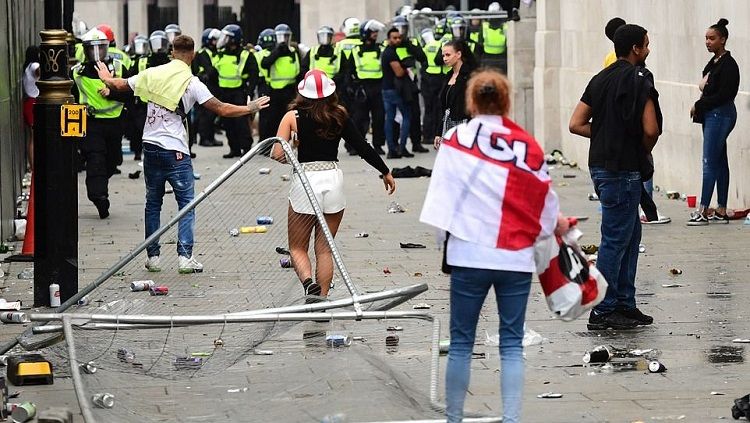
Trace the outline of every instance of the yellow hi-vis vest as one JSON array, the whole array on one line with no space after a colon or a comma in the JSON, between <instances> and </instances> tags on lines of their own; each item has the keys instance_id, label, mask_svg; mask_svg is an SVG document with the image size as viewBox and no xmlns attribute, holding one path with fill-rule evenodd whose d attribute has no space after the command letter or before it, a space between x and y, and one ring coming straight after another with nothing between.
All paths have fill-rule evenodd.
<instances>
[{"instance_id":1,"label":"yellow hi-vis vest","mask_svg":"<svg viewBox=\"0 0 750 423\"><path fill-rule=\"evenodd\" d=\"M397 47L396 49L396 53L399 59L399 60L403 60L412 56L411 55L406 47ZM413 38L408 41L413 45L419 47L419 42L415 39Z\"/></svg>"},{"instance_id":2,"label":"yellow hi-vis vest","mask_svg":"<svg viewBox=\"0 0 750 423\"><path fill-rule=\"evenodd\" d=\"M215 66L217 58L218 55L215 52L208 48L204 47L202 47L198 52L196 55L197 57L197 54L201 54L205 52L208 56L211 63L211 64ZM202 74L206 72L206 69L201 65L198 69L198 74Z\"/></svg>"},{"instance_id":3,"label":"yellow hi-vis vest","mask_svg":"<svg viewBox=\"0 0 750 423\"><path fill-rule=\"evenodd\" d=\"M135 69L136 67L138 73L143 72L148 66L148 58L147 56L143 56L136 59L135 60Z\"/></svg>"},{"instance_id":4,"label":"yellow hi-vis vest","mask_svg":"<svg viewBox=\"0 0 750 423\"><path fill-rule=\"evenodd\" d=\"M79 93L78 103L87 105L87 113L94 118L109 119L120 117L123 107L123 103L106 98L99 93L99 90L107 86L98 78L92 78L84 76L79 73L84 64L78 64L72 68L73 78L77 86ZM114 60L113 65L115 70L114 76L118 78L123 76L122 70L124 65L118 60Z\"/></svg>"},{"instance_id":5,"label":"yellow hi-vis vest","mask_svg":"<svg viewBox=\"0 0 750 423\"><path fill-rule=\"evenodd\" d=\"M300 72L300 65L295 47L290 47L289 48L293 56L280 56L272 65L269 72L270 81L269 84L272 89L282 89L288 86L296 83L296 79Z\"/></svg>"},{"instance_id":6,"label":"yellow hi-vis vest","mask_svg":"<svg viewBox=\"0 0 750 423\"><path fill-rule=\"evenodd\" d=\"M333 56L321 56L317 57L320 46L315 45L308 54L310 55L310 70L316 69L325 72L329 78L333 78L340 71L341 58L341 54L336 54L335 49L333 52Z\"/></svg>"},{"instance_id":7,"label":"yellow hi-vis vest","mask_svg":"<svg viewBox=\"0 0 750 423\"><path fill-rule=\"evenodd\" d=\"M427 59L428 66L425 70L426 73L435 75L443 73L447 73L451 68L448 66L441 66L435 65L434 61L437 56L442 54L442 44L441 40L434 40L423 47L423 51Z\"/></svg>"},{"instance_id":8,"label":"yellow hi-vis vest","mask_svg":"<svg viewBox=\"0 0 750 423\"><path fill-rule=\"evenodd\" d=\"M336 43L335 48L336 54L343 58L348 60L351 56L352 50L357 46L361 45L362 43L361 39L357 38L346 38L341 40Z\"/></svg>"},{"instance_id":9,"label":"yellow hi-vis vest","mask_svg":"<svg viewBox=\"0 0 750 423\"><path fill-rule=\"evenodd\" d=\"M119 60L125 68L129 70L132 65L131 59L124 51L112 46L108 46L108 55L113 59Z\"/></svg>"},{"instance_id":10,"label":"yellow hi-vis vest","mask_svg":"<svg viewBox=\"0 0 750 423\"><path fill-rule=\"evenodd\" d=\"M483 35L483 43L484 53L497 55L506 53L507 43L505 32L507 28L507 23L496 29L490 28L489 22L484 22L482 27Z\"/></svg>"},{"instance_id":11,"label":"yellow hi-vis vest","mask_svg":"<svg viewBox=\"0 0 750 423\"><path fill-rule=\"evenodd\" d=\"M357 78L361 80L370 79L380 79L383 77L382 66L380 58L381 52L379 46L376 50L366 51L362 51L362 46L358 46L353 49L351 54L354 59L356 70Z\"/></svg>"},{"instance_id":12,"label":"yellow hi-vis vest","mask_svg":"<svg viewBox=\"0 0 750 423\"><path fill-rule=\"evenodd\" d=\"M250 76L247 74L242 74L250 54L247 50L242 50L239 56L239 62L238 59L238 55L226 53L220 54L215 64L218 74L219 87L229 89L242 87L243 81Z\"/></svg>"},{"instance_id":13,"label":"yellow hi-vis vest","mask_svg":"<svg viewBox=\"0 0 750 423\"><path fill-rule=\"evenodd\" d=\"M271 54L271 50L263 49L261 51L257 51L254 53L259 70L259 76L266 84L270 83L270 77L269 70L264 68L260 64L263 59Z\"/></svg>"}]
</instances>

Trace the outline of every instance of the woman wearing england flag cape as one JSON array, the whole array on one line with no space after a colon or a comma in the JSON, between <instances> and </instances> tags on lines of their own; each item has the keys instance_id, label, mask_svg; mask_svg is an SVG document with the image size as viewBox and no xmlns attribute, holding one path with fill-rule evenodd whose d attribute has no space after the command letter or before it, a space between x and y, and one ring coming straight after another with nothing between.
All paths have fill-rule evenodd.
<instances>
[{"instance_id":1,"label":"woman wearing england flag cape","mask_svg":"<svg viewBox=\"0 0 750 423\"><path fill-rule=\"evenodd\" d=\"M567 231L567 220L560 217L558 199L552 188L542 150L532 136L506 117L510 108L509 83L499 72L484 69L471 77L466 90L467 112L474 119L447 132L438 152L420 220L448 234L445 252L445 261L451 272L450 346L446 374L446 412L448 422L460 422L463 417L463 406L469 382L471 356L479 313L490 288L494 287L500 320L501 391L503 405L503 423L519 423L523 389L524 370L522 341L525 315L532 274L535 270L534 245L538 240Z\"/></svg>"}]
</instances>

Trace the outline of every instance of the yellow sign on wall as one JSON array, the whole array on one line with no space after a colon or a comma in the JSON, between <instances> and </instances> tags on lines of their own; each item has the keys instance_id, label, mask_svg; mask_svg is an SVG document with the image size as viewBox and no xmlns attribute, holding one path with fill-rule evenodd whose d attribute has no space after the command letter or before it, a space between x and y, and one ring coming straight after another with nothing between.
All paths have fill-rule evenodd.
<instances>
[{"instance_id":1,"label":"yellow sign on wall","mask_svg":"<svg viewBox=\"0 0 750 423\"><path fill-rule=\"evenodd\" d=\"M61 134L62 137L86 137L86 126L87 122L86 107L85 105L73 104L65 104L61 106L60 120Z\"/></svg>"}]
</instances>

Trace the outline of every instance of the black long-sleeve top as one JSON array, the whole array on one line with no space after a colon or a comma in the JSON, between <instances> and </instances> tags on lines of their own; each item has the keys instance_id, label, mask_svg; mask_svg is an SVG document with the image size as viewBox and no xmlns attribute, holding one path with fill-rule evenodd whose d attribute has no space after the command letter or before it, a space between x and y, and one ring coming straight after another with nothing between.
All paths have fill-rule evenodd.
<instances>
[{"instance_id":1,"label":"black long-sleeve top","mask_svg":"<svg viewBox=\"0 0 750 423\"><path fill-rule=\"evenodd\" d=\"M728 50L716 62L712 57L703 70L702 75L704 76L709 75L701 97L695 104L696 115L701 122L705 112L734 100L738 92L740 80L739 66Z\"/></svg>"},{"instance_id":2,"label":"black long-sleeve top","mask_svg":"<svg viewBox=\"0 0 750 423\"><path fill-rule=\"evenodd\" d=\"M465 92L471 73L474 69L465 63L463 63L460 69L454 85L449 85L449 82L453 75L454 71L452 69L445 77L439 96L439 107L435 110L441 114L434 119L435 125L435 134L442 134L445 110L450 110L450 116L451 120L456 121L464 120L470 118L466 111Z\"/></svg>"},{"instance_id":3,"label":"black long-sleeve top","mask_svg":"<svg viewBox=\"0 0 750 423\"><path fill-rule=\"evenodd\" d=\"M320 124L311 119L304 110L298 110L297 129L299 141L298 152L298 159L301 163L319 161L338 161L338 149L341 138L359 154L361 158L384 175L388 174L390 170L379 155L366 141L355 125L351 118L347 118L345 125L339 136L327 140L315 133Z\"/></svg>"}]
</instances>

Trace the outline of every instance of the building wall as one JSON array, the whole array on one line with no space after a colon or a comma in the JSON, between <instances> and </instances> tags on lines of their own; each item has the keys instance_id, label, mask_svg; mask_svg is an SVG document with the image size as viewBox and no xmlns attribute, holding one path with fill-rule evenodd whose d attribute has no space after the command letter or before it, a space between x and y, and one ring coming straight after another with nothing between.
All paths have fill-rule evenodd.
<instances>
[{"instance_id":1,"label":"building wall","mask_svg":"<svg viewBox=\"0 0 750 423\"><path fill-rule=\"evenodd\" d=\"M591 77L601 70L604 57L613 47L602 31L607 21L616 15L645 27L649 32L651 53L647 62L655 77L665 121L663 133L654 151L656 184L664 188L690 194L700 194L702 173L702 141L701 126L691 123L688 110L700 95L697 85L703 68L711 56L705 49L704 38L706 28L722 17L728 18L730 36L727 47L738 62L743 77L750 66L750 2L742 0L632 0L627 2L615 0L539 0L537 5L536 62L534 70L535 92L534 100L535 134L548 151L560 147L565 155L585 166L589 141L569 134L567 127L571 113ZM750 139L744 136L749 130L750 81L746 78L741 81L740 92L736 100L738 115L737 125L727 141L731 177L728 207L750 207Z\"/></svg>"}]
</instances>

